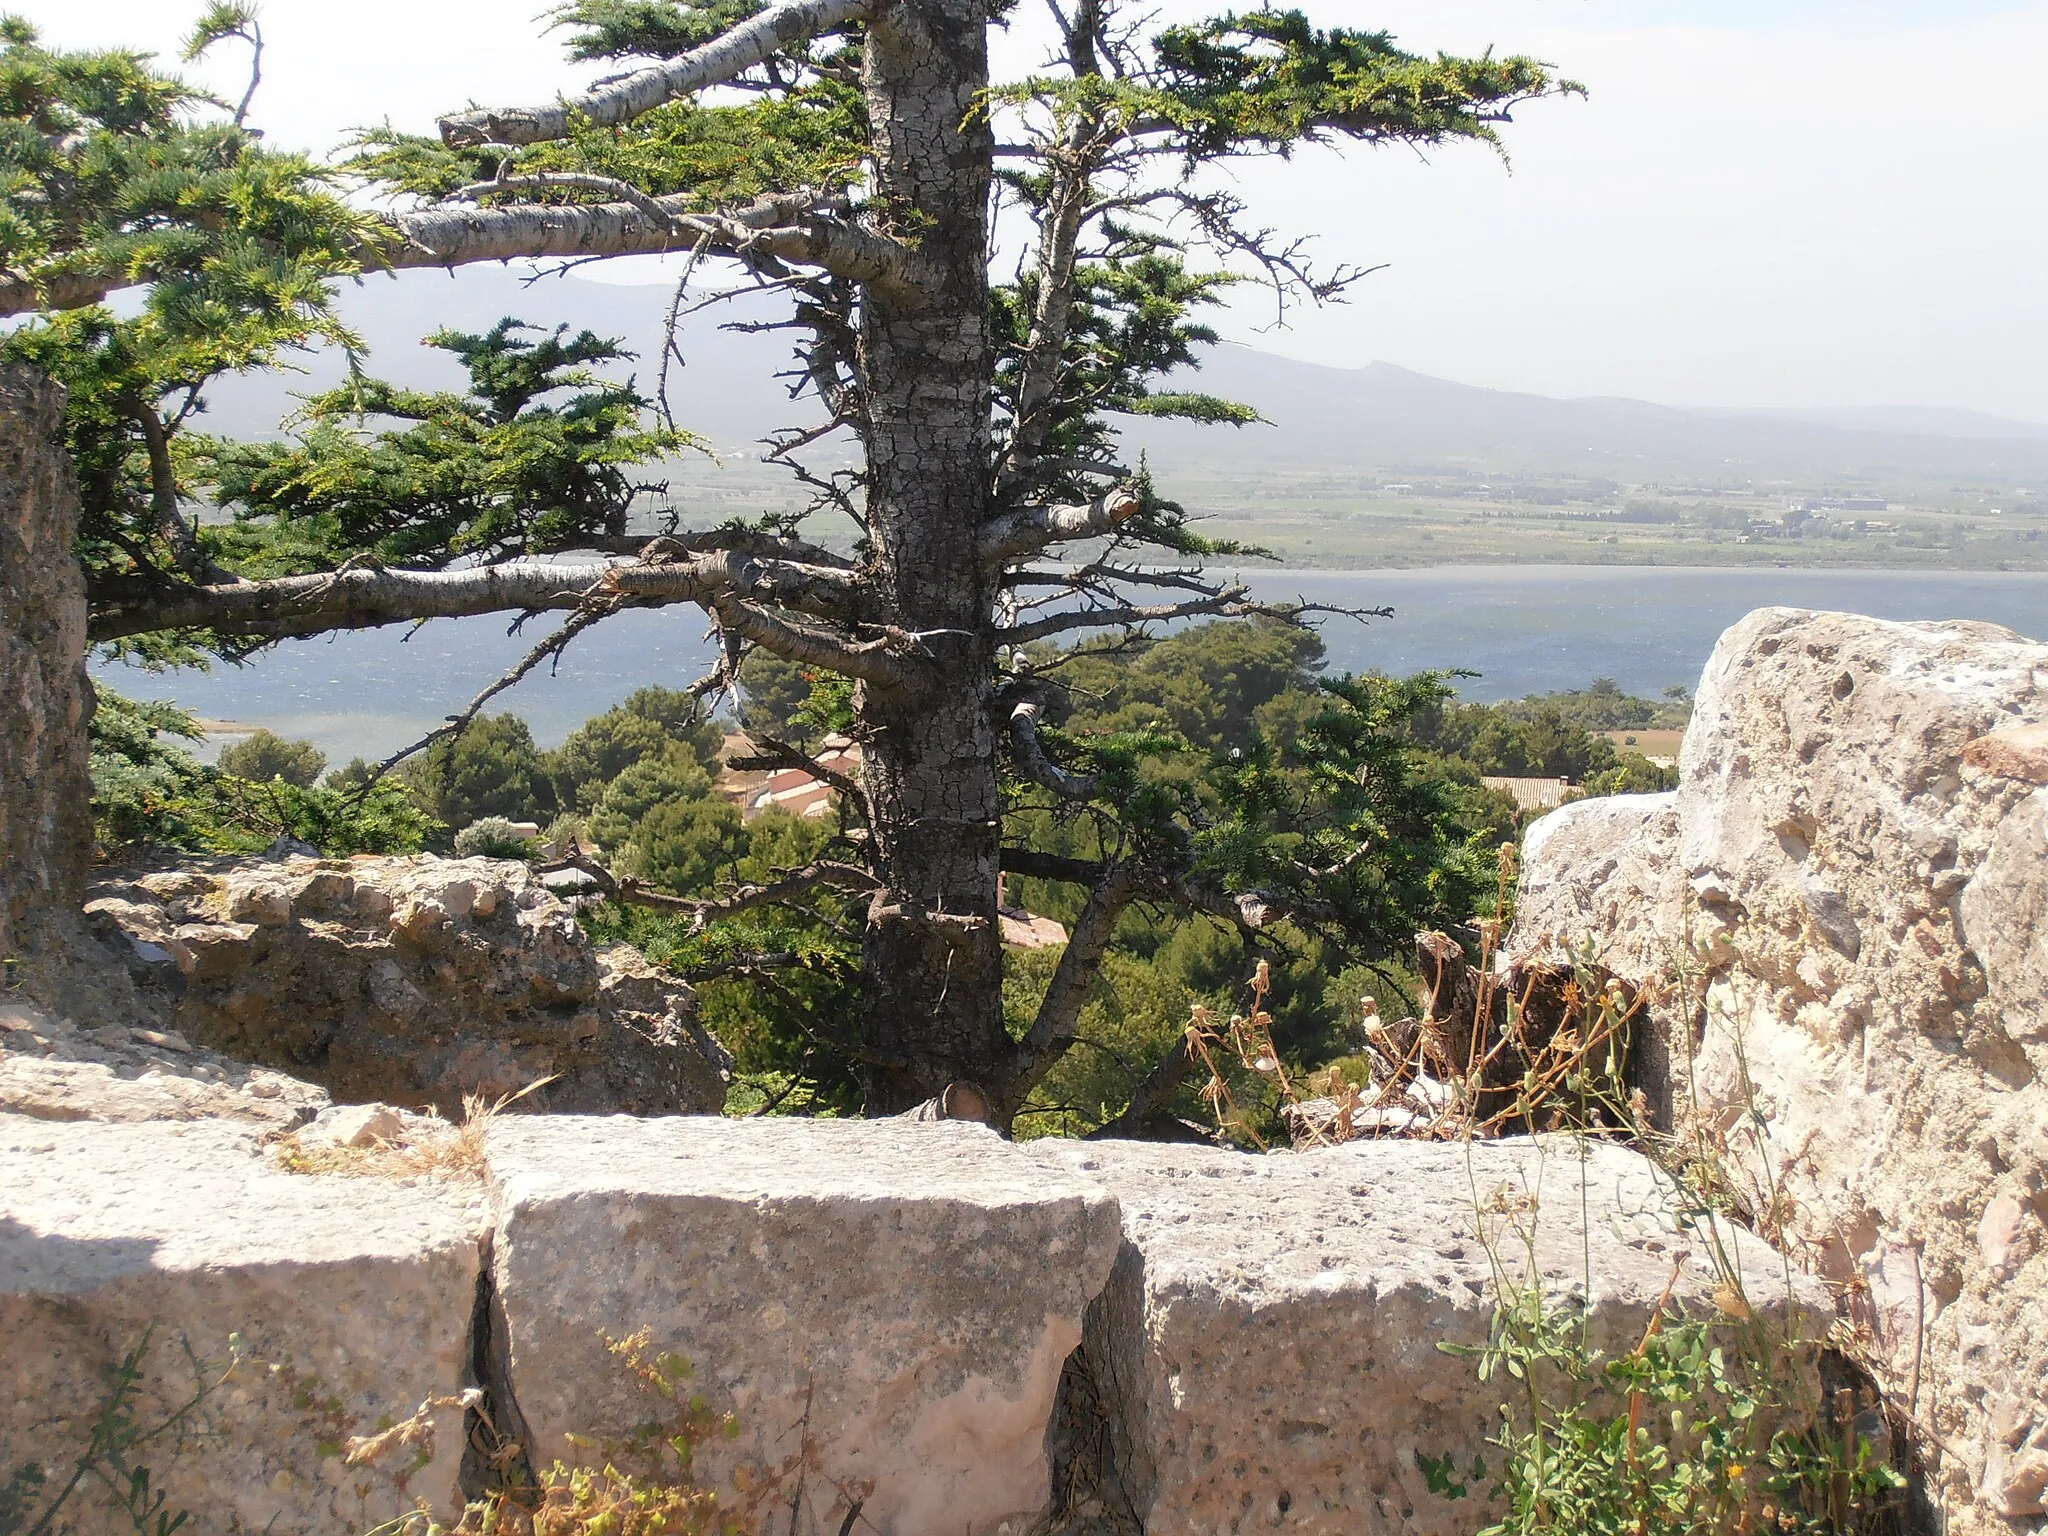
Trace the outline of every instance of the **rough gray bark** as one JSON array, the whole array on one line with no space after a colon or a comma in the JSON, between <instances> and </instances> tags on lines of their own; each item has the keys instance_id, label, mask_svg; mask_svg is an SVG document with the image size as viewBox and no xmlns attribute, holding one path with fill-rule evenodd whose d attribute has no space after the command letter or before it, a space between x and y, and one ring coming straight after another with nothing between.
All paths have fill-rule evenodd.
<instances>
[{"instance_id":1,"label":"rough gray bark","mask_svg":"<svg viewBox=\"0 0 2048 1536\"><path fill-rule=\"evenodd\" d=\"M85 668L87 610L84 579L71 552L80 509L69 457L59 447L65 390L25 366L0 367L0 846L0 957L17 959L52 919L69 920L81 905L93 847L86 727L94 696Z\"/></svg>"},{"instance_id":2,"label":"rough gray bark","mask_svg":"<svg viewBox=\"0 0 2048 1536\"><path fill-rule=\"evenodd\" d=\"M993 654L989 620L998 580L980 545L988 508L990 353L987 283L988 209L992 144L978 98L988 79L985 0L899 0L876 9L866 47L865 78L877 167L877 204L922 222L920 252L931 274L923 301L909 305L876 293L863 305L860 349L870 481L867 518L879 596L900 627L921 636L923 687L893 690L862 684L859 706L877 868L886 885L871 907L863 964L863 1035L867 1046L910 1064L902 1070L869 1069L869 1113L906 1111L963 1079L1002 1099L1010 1062L1000 1003L1002 967L997 891L1000 809L996 730L990 709Z\"/></svg>"}]
</instances>

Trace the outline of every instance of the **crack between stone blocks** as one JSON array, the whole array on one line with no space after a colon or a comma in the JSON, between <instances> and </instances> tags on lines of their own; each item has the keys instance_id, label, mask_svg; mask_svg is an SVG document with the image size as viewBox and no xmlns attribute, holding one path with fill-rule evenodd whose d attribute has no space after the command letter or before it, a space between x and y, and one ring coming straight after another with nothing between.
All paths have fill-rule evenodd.
<instances>
[{"instance_id":1,"label":"crack between stone blocks","mask_svg":"<svg viewBox=\"0 0 2048 1536\"><path fill-rule=\"evenodd\" d=\"M1103 1290L1089 1301L1083 1315L1083 1336L1064 1366L1045 1438L1051 1473L1051 1503L1032 1536L1146 1536L1145 1517L1152 1501L1155 1479L1141 1439L1141 1398L1145 1343L1142 1324L1144 1259L1140 1251L1129 1240L1123 1241Z\"/></svg>"},{"instance_id":2,"label":"crack between stone blocks","mask_svg":"<svg viewBox=\"0 0 2048 1536\"><path fill-rule=\"evenodd\" d=\"M509 1332L495 1277L494 1234L487 1232L478 1241L479 1266L467 1340L464 1385L481 1390L481 1402L465 1410L463 1451L458 1484L465 1500L476 1501L491 1493L535 1488L531 1434L519 1409L511 1378Z\"/></svg>"}]
</instances>

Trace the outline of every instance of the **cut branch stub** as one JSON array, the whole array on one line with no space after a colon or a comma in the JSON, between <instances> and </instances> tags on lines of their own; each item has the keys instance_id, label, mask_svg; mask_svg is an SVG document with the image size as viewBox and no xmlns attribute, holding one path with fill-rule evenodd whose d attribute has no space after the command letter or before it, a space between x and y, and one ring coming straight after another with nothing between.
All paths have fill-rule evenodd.
<instances>
[{"instance_id":1,"label":"cut branch stub","mask_svg":"<svg viewBox=\"0 0 2048 1536\"><path fill-rule=\"evenodd\" d=\"M1118 489L1085 505L1027 507L999 516L983 529L978 545L984 566L995 565L1055 544L1108 535L1142 510L1142 499L1131 489Z\"/></svg>"}]
</instances>

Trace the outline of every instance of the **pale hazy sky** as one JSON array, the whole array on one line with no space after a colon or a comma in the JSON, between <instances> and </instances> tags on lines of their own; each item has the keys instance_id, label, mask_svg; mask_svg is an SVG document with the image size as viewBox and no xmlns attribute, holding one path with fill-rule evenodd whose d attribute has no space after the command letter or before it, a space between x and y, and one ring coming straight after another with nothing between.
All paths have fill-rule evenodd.
<instances>
[{"instance_id":1,"label":"pale hazy sky","mask_svg":"<svg viewBox=\"0 0 2048 1536\"><path fill-rule=\"evenodd\" d=\"M1678 404L1960 406L2048 422L2048 99L2037 79L2048 50L2048 0L1297 0L1322 23L1388 27L1410 48L1532 52L1588 85L1590 99L1532 105L1507 132L1513 171L1481 148L1308 154L1291 164L1247 167L1240 184L1267 223L1320 234L1325 258L1385 264L1347 306L1305 316L1288 332L1261 332L1269 311L1249 302L1225 329L1253 345L1343 367L1381 359L1466 382L1560 395L1623 394ZM434 113L473 99L498 105L549 97L602 71L568 65L530 17L545 0L268 0L266 80L254 114L276 143L325 149L349 127L382 119L429 132ZM170 56L197 0L14 0L52 43L145 46ZM241 67L223 52L222 88Z\"/></svg>"}]
</instances>

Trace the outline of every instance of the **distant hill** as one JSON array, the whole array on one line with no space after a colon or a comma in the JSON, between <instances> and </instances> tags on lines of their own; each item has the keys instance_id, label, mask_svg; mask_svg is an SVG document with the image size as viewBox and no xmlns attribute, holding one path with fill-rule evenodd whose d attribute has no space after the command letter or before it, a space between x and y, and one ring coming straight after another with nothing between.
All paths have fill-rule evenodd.
<instances>
[{"instance_id":1,"label":"distant hill","mask_svg":"<svg viewBox=\"0 0 2048 1536\"><path fill-rule=\"evenodd\" d=\"M1228 344L1213 350L1189 384L1254 405L1270 423L1236 430L1154 422L1134 424L1127 437L1168 478L1180 467L1312 466L1392 479L1431 473L1553 475L1638 482L1726 485L1783 480L1807 487L1951 484L1992 487L2048 484L2048 427L1946 408L1685 410L1622 398L1563 399L1462 385L1378 361L1356 369L1329 368ZM442 325L477 330L508 314L550 325L560 321L623 337L642 354L638 374L652 387L669 290L547 277L528 285L512 270L471 268L458 279L429 271L368 278L344 295L344 313L372 346L371 368L408 384L452 386L461 378L452 361L418 347L419 337ZM769 310L734 305L693 316L670 393L678 418L735 460L770 429L815 418L815 401L793 408L775 373L790 366L792 338L788 333L738 334L719 329L722 320L766 318ZM299 382L232 381L212 391L210 429L245 436L269 435L290 403L285 390L324 387L340 377L340 360L321 356Z\"/></svg>"},{"instance_id":2,"label":"distant hill","mask_svg":"<svg viewBox=\"0 0 2048 1536\"><path fill-rule=\"evenodd\" d=\"M1713 413L1740 416L1766 416L1862 431L1981 439L2048 440L2048 424L2017 420L1965 409L1932 407L1885 406L1877 407L1741 409Z\"/></svg>"},{"instance_id":3,"label":"distant hill","mask_svg":"<svg viewBox=\"0 0 2048 1536\"><path fill-rule=\"evenodd\" d=\"M1215 348L1197 377L1202 388L1255 405L1273 425L1248 428L1219 442L1214 431L1148 424L1139 436L1162 462L1231 459L1367 468L1402 477L1436 471L1605 477L1624 483L1679 480L1719 486L1782 479L1804 484L1944 480L1993 485L2048 479L2048 430L2014 422L2012 435L1993 436L1983 428L1998 419L1945 411L1872 413L1872 425L1803 417L1803 413L1686 410L1623 398L1562 399L1457 384L1378 361L1356 370L1321 367L1234 346ZM1919 431L1877 425L1877 417L1921 423ZM1969 431L1932 430L1954 417Z\"/></svg>"}]
</instances>

